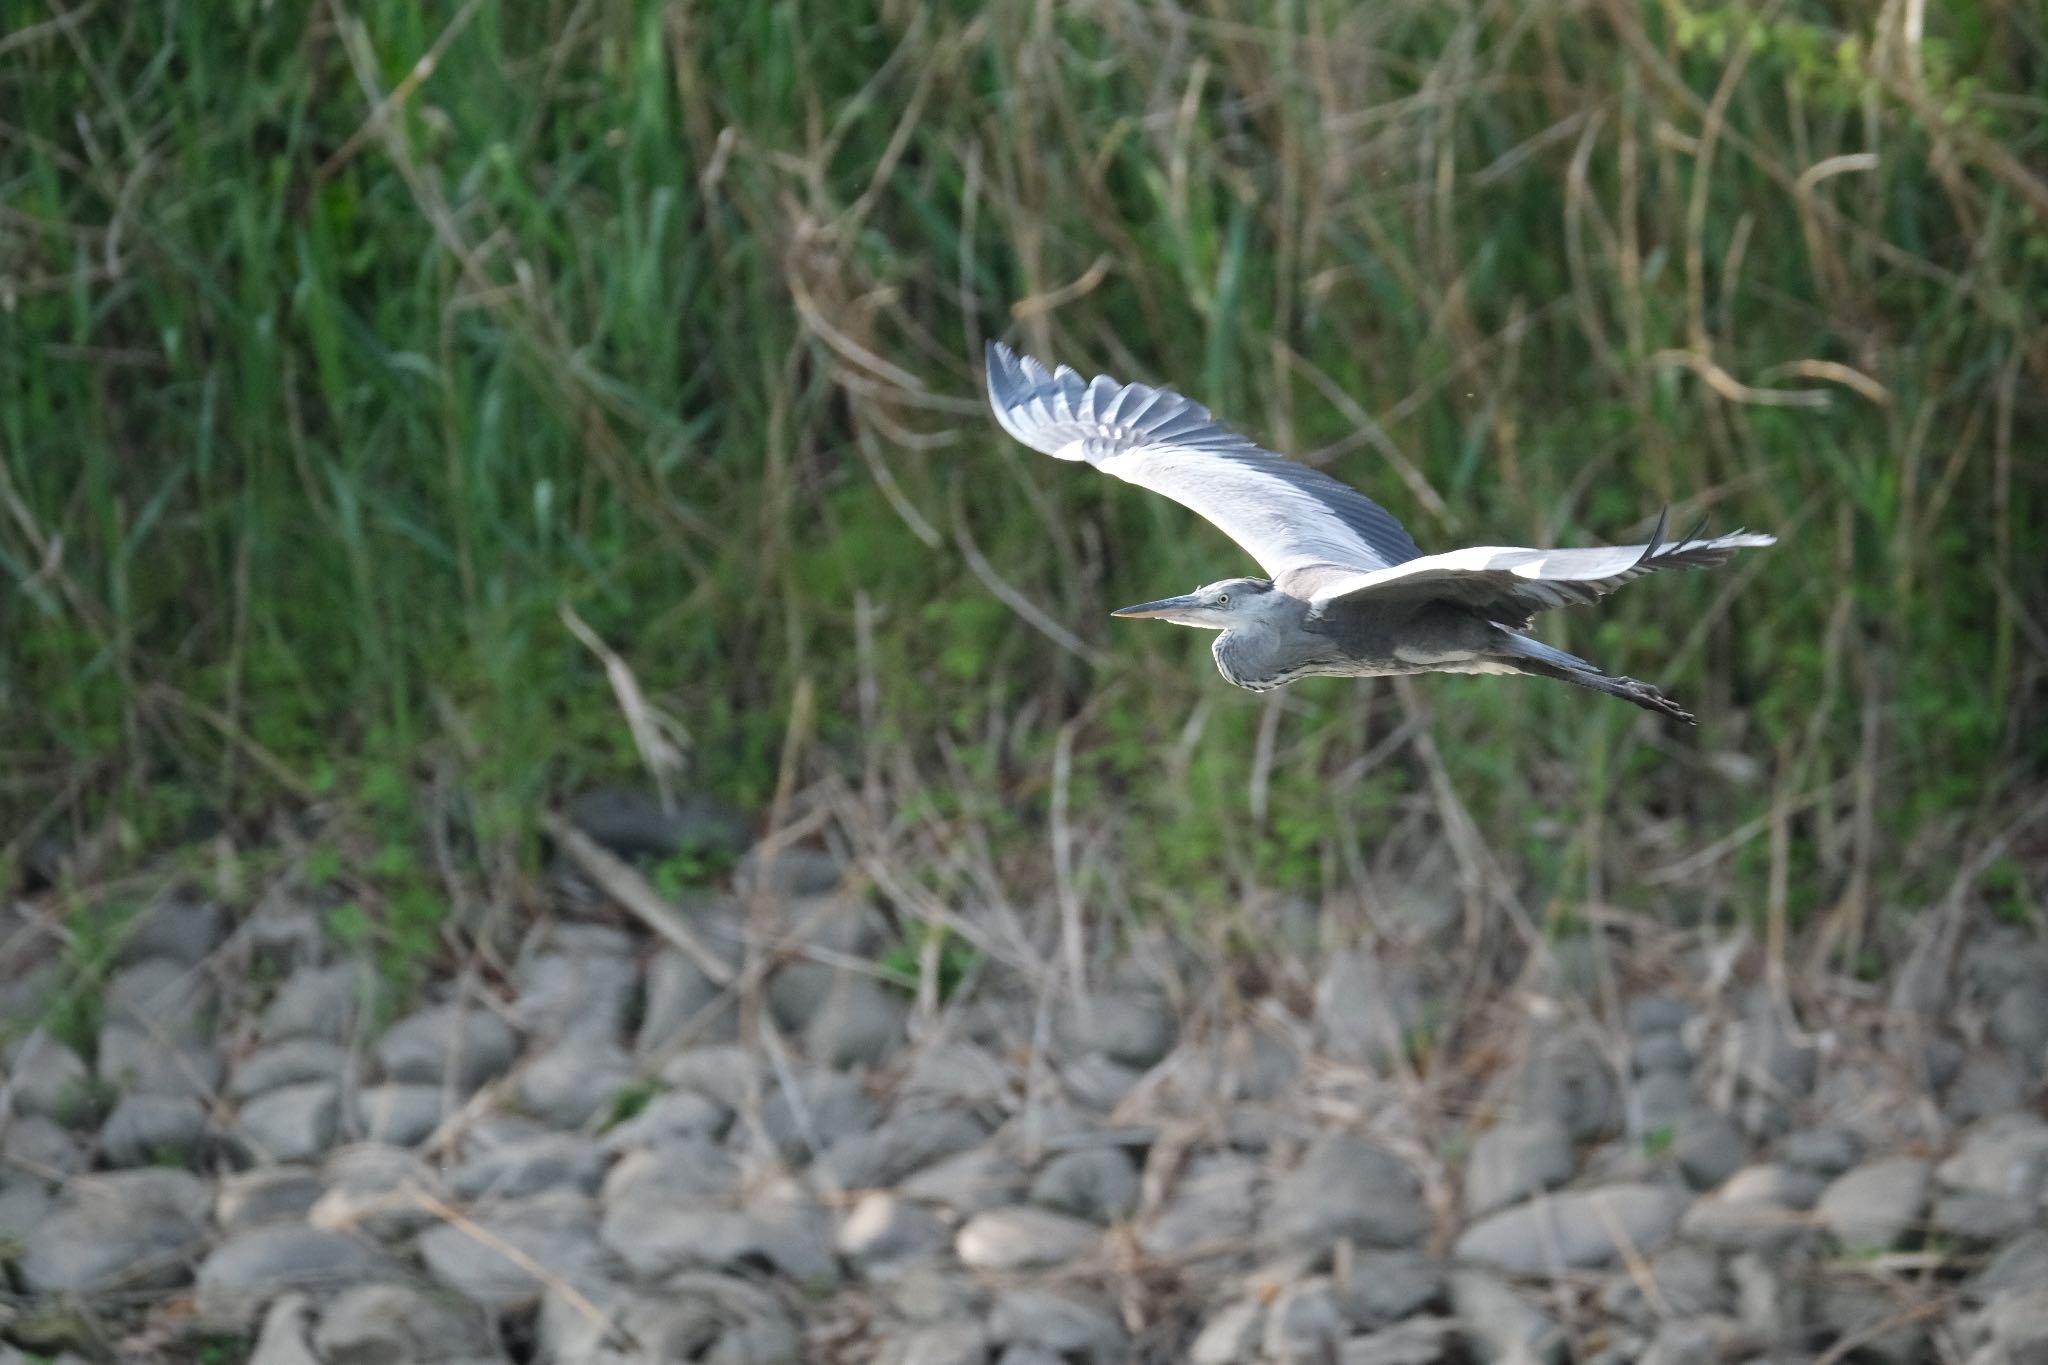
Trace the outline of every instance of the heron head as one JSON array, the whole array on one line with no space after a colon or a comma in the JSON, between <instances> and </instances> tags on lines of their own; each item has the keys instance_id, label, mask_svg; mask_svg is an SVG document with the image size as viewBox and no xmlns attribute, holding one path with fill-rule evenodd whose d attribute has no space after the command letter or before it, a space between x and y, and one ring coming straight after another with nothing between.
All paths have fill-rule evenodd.
<instances>
[{"instance_id":1,"label":"heron head","mask_svg":"<svg viewBox=\"0 0 2048 1365\"><path fill-rule=\"evenodd\" d=\"M1274 588L1270 581L1253 578L1235 578L1207 585L1189 594L1121 608L1111 612L1116 617L1157 619L1192 627L1220 630L1229 629L1257 611Z\"/></svg>"}]
</instances>

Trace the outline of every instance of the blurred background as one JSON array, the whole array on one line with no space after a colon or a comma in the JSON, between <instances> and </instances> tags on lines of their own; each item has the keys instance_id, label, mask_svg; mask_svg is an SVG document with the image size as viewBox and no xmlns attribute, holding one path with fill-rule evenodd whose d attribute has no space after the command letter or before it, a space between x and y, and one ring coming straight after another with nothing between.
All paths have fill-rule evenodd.
<instances>
[{"instance_id":1,"label":"blurred background","mask_svg":"<svg viewBox=\"0 0 2048 1365\"><path fill-rule=\"evenodd\" d=\"M0 61L0 542L7 861L108 833L150 850L313 798L400 831L437 783L483 842L531 857L534 811L563 792L646 770L605 670L630 671L666 782L752 812L837 782L893 853L933 864L966 826L1020 893L1047 876L1050 808L1074 823L1071 870L1113 906L1211 920L1256 888L1351 893L1388 860L1451 841L1465 879L1498 879L1528 905L1612 900L1674 916L1841 915L1833 947L1852 951L1882 913L1932 896L2044 774L2043 390L2048 388L2048 28L2031 5L1624 4L605 4L12 6ZM1243 570L1238 550L1181 509L1015 448L990 422L978 388L986 335L1088 371L1178 386L1251 435L1368 490L1426 546L1625 541L1656 515L1776 531L1783 543L1722 573L1665 578L1544 624L1547 639L1659 684L1701 713L1697 734L1533 683L1431 677L1408 687L1315 680L1263 701L1220 686L1194 633L1111 626L1105 609ZM1992 880L2025 905L2024 879L2002 862Z\"/></svg>"}]
</instances>

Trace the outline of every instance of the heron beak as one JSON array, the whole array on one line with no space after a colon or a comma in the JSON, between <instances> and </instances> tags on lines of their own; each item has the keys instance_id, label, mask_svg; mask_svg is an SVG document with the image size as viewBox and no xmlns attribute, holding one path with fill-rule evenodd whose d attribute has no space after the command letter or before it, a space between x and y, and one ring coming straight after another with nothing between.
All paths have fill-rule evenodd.
<instances>
[{"instance_id":1,"label":"heron beak","mask_svg":"<svg viewBox=\"0 0 2048 1365\"><path fill-rule=\"evenodd\" d=\"M1191 594L1115 609L1110 615L1121 618L1162 618L1170 620L1200 606L1199 595Z\"/></svg>"}]
</instances>

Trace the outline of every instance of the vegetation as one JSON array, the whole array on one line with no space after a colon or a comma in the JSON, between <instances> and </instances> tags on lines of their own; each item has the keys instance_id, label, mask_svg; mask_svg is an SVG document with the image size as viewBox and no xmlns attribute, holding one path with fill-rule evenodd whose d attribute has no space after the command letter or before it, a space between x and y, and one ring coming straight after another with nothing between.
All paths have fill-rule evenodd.
<instances>
[{"instance_id":1,"label":"vegetation","mask_svg":"<svg viewBox=\"0 0 2048 1365\"><path fill-rule=\"evenodd\" d=\"M990 4L620 0L443 6L401 0L50 7L12 2L0 32L0 867L122 815L148 849L287 803L351 811L375 862L325 865L338 926L415 960L446 913L421 812L460 811L465 858L532 849L535 811L566 789L640 770L650 733L682 755L676 781L758 810L829 802L937 896L1036 895L1060 876L1095 909L1211 919L1255 889L1346 893L1447 834L1467 893L1678 914L1836 911L1850 952L1879 908L1936 896L2043 778L2048 347L2048 26L2030 5L1563 3ZM1183 388L1248 432L1372 491L1428 546L1624 539L1664 506L1784 537L1726 572L1661 579L1547 624L1546 638L1664 686L1702 715L1695 734L1559 687L1495 679L1306 683L1265 701L1221 685L1195 632L1112 627L1105 610L1245 568L1236 549L1172 505L1015 448L979 402L980 339L1000 334L1045 357ZM636 747L594 640L636 679L647 723Z\"/></svg>"}]
</instances>

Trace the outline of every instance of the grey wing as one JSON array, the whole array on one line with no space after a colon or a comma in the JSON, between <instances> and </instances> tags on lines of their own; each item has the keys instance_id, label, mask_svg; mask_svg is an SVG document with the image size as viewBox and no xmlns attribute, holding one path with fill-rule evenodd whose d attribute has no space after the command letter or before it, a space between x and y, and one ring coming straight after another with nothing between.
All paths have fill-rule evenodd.
<instances>
[{"instance_id":1,"label":"grey wing","mask_svg":"<svg viewBox=\"0 0 2048 1365\"><path fill-rule=\"evenodd\" d=\"M1417 558L1422 552L1389 511L1328 475L1272 453L1219 425L1206 408L1172 391L1139 384L1122 385L1104 375L1086 381L1065 365L1053 370L992 340L986 353L989 396L998 421L1016 440L1057 458L1084 462L1189 507L1226 533L1273 576L1315 565L1337 565L1356 570L1384 569Z\"/></svg>"},{"instance_id":2,"label":"grey wing","mask_svg":"<svg viewBox=\"0 0 2048 1365\"><path fill-rule=\"evenodd\" d=\"M1556 607L1594 602L1634 578L1666 568L1706 567L1723 563L1738 549L1772 545L1774 535L1740 532L1708 539L1662 540L1663 518L1644 545L1550 550L1515 547L1475 547L1414 559L1396 567L1364 574L1325 577L1308 597L1317 613L1340 601L1350 604L1426 598L1459 602L1475 608L1493 620L1514 628L1526 627L1535 614Z\"/></svg>"}]
</instances>

